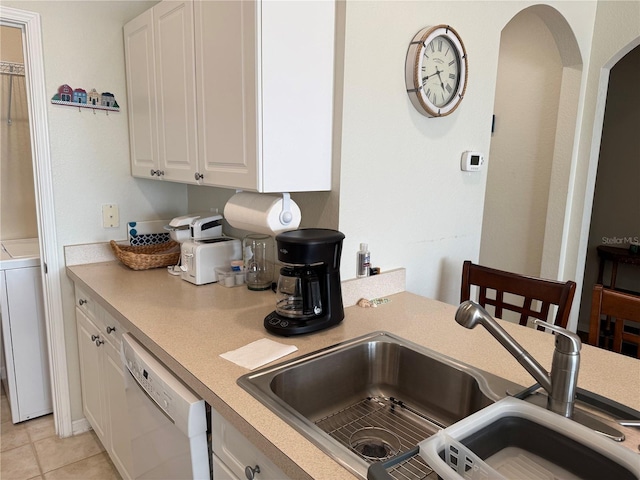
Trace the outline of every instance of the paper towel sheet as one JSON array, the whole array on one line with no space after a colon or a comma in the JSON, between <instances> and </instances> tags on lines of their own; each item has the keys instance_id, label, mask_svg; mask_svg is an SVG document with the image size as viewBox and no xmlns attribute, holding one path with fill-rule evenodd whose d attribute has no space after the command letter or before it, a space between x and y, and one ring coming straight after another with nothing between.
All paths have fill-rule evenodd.
<instances>
[{"instance_id":1,"label":"paper towel sheet","mask_svg":"<svg viewBox=\"0 0 640 480\"><path fill-rule=\"evenodd\" d=\"M282 344L269 339L263 338L238 349L227 352L219 355L223 358L251 370L259 367L285 356L298 350L297 346Z\"/></svg>"}]
</instances>

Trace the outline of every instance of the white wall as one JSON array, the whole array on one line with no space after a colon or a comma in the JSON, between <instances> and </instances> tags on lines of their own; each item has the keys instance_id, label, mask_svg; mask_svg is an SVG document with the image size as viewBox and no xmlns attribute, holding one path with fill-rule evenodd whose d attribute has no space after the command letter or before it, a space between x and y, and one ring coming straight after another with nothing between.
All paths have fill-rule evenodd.
<instances>
[{"instance_id":1,"label":"white wall","mask_svg":"<svg viewBox=\"0 0 640 480\"><path fill-rule=\"evenodd\" d=\"M562 71L562 65L555 40L548 28L537 14L527 11L519 14L504 28L501 38L495 104L496 128L492 138L488 165L480 256L480 264L527 275L540 276L556 128Z\"/></svg>"},{"instance_id":2,"label":"white wall","mask_svg":"<svg viewBox=\"0 0 640 480\"><path fill-rule=\"evenodd\" d=\"M459 157L466 150L479 150L488 155L491 138L490 129L493 110L501 29L519 12L533 4L529 2L383 2L347 2L340 205L340 229L346 236L343 252L343 279L355 276L355 257L359 242L369 242L373 264L384 269L407 266L407 290L452 303L458 303L462 262L466 259L478 260L486 177L486 170L478 174L460 172ZM456 112L448 117L430 119L423 117L414 110L406 94L403 73L405 56L409 41L420 28L438 23L450 24L461 34L469 56L469 81L465 98ZM541 2L553 6L564 16L575 33L583 58L589 58L596 3L592 2Z\"/></svg>"},{"instance_id":3,"label":"white wall","mask_svg":"<svg viewBox=\"0 0 640 480\"><path fill-rule=\"evenodd\" d=\"M187 198L185 185L134 179L130 174L122 25L157 2L81 1L40 2L4 0L2 5L41 13L47 91L52 98L59 86L66 83L73 87L113 92L121 108L119 113L95 112L50 104L48 108L51 159L59 256L64 259L63 246L126 238L126 221L171 218L186 211ZM80 393L73 288L62 267L59 272L62 284L65 331L73 420L83 418ZM120 227L113 229L102 228L101 206L107 203L118 203L120 211Z\"/></svg>"}]
</instances>

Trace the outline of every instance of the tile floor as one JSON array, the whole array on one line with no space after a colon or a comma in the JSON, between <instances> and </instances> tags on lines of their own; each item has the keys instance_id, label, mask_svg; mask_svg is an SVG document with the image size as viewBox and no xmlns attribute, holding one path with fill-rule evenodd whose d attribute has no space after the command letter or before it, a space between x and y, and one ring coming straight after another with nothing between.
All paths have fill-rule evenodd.
<instances>
[{"instance_id":1,"label":"tile floor","mask_svg":"<svg viewBox=\"0 0 640 480\"><path fill-rule=\"evenodd\" d=\"M75 480L122 480L95 434L91 431L65 439L57 438L52 415L41 417L14 425L11 421L8 401L3 390L0 400L0 479L5 480Z\"/></svg>"}]
</instances>

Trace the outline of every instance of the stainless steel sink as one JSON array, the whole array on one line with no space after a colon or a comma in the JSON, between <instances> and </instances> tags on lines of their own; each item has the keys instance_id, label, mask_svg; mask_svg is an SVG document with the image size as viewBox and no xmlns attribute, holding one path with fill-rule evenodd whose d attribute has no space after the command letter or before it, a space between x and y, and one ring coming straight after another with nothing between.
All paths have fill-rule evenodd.
<instances>
[{"instance_id":1,"label":"stainless steel sink","mask_svg":"<svg viewBox=\"0 0 640 480\"><path fill-rule=\"evenodd\" d=\"M423 440L508 395L523 391L523 387L430 350L386 332L376 332L270 367L245 375L237 383L351 472L366 479L369 466L393 464L400 473L393 478L438 478L414 448ZM640 413L578 388L575 416L593 415L624 431L628 430L616 423L616 418L639 419ZM541 405L546 403L546 396L537 393L527 397L528 402Z\"/></svg>"},{"instance_id":2,"label":"stainless steel sink","mask_svg":"<svg viewBox=\"0 0 640 480\"><path fill-rule=\"evenodd\" d=\"M354 473L365 479L369 464L409 451L425 438L502 398L506 389L515 385L502 379L385 332L376 332L293 360L243 376L237 381L240 385L322 449ZM415 467L431 470L424 464Z\"/></svg>"}]
</instances>

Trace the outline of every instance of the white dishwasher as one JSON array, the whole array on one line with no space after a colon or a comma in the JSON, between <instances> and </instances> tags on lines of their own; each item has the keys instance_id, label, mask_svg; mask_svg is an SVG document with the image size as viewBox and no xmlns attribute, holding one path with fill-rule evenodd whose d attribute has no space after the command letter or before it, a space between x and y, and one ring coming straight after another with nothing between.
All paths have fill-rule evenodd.
<instances>
[{"instance_id":1,"label":"white dishwasher","mask_svg":"<svg viewBox=\"0 0 640 480\"><path fill-rule=\"evenodd\" d=\"M132 474L134 479L183 480L193 479L206 480L211 479L207 440L207 424L204 401L200 399L136 340L126 332L122 337L122 354L124 363L131 375L126 375L126 393L133 462Z\"/></svg>"}]
</instances>

